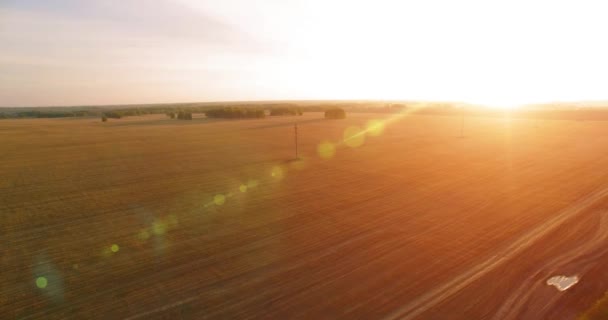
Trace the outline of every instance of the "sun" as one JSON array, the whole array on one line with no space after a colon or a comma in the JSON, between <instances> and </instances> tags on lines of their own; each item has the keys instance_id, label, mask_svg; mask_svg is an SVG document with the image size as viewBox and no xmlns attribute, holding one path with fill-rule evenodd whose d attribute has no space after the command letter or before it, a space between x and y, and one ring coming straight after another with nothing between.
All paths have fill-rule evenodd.
<instances>
[{"instance_id":1,"label":"sun","mask_svg":"<svg viewBox=\"0 0 608 320\"><path fill-rule=\"evenodd\" d=\"M510 103L493 103L495 104L487 105L489 108L503 110L512 110L517 108L521 105L518 104Z\"/></svg>"},{"instance_id":2,"label":"sun","mask_svg":"<svg viewBox=\"0 0 608 320\"><path fill-rule=\"evenodd\" d=\"M474 101L473 103L492 109L499 110L512 110L518 108L524 104L524 100L516 99L509 99L501 98L499 99L485 99L478 101Z\"/></svg>"}]
</instances>

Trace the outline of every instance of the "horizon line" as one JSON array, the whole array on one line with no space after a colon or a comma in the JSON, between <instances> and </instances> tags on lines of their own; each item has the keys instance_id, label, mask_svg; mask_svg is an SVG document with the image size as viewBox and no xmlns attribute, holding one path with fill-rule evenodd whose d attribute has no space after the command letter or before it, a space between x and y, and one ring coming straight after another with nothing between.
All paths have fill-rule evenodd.
<instances>
[{"instance_id":1,"label":"horizon line","mask_svg":"<svg viewBox=\"0 0 608 320\"><path fill-rule=\"evenodd\" d=\"M283 103L306 102L310 103L323 102L339 102L374 103L438 103L461 104L476 106L492 106L492 104L470 102L454 100L428 100L424 99L416 100L388 99L288 99L284 100L280 99L272 100L221 100L199 101L163 102L136 103L96 104L66 105L35 105L13 106L0 106L0 109L19 108L82 108L86 107L93 108L113 107L128 106L132 107L139 106L145 107L150 106L156 106L173 104L177 105L198 104L210 104L208 105L227 103L231 104L246 103L254 104L265 103ZM516 105L521 107L526 106L561 105L566 104L584 105L589 104L608 104L608 99L602 100L553 101L530 103L524 103Z\"/></svg>"}]
</instances>

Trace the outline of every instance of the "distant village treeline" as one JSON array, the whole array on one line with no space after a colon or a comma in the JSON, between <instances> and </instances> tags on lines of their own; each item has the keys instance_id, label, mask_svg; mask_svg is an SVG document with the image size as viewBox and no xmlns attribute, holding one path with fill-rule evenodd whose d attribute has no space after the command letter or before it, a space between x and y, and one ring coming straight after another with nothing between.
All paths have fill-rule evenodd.
<instances>
[{"instance_id":1,"label":"distant village treeline","mask_svg":"<svg viewBox=\"0 0 608 320\"><path fill-rule=\"evenodd\" d=\"M371 101L367 102L317 102L304 101L284 103L277 102L229 103L225 104L215 103L162 104L146 105L59 107L12 107L0 108L0 119L37 118L102 117L102 118L119 119L124 117L154 114L164 114L173 119L186 120L192 120L192 114L204 114L209 118L225 118L230 119L253 118L263 118L267 116L299 116L306 112L323 112L339 108L343 109L349 113L396 113L405 112L419 114L483 116L503 116L508 115L515 118L532 118L574 120L608 120L608 108L560 105L543 105L510 110L491 109L472 105L461 104L416 102L408 103L398 103Z\"/></svg>"},{"instance_id":2,"label":"distant village treeline","mask_svg":"<svg viewBox=\"0 0 608 320\"><path fill-rule=\"evenodd\" d=\"M308 111L322 111L326 108L312 106L304 108L292 105L273 105L265 106L256 104L251 105L209 106L175 106L169 105L155 106L119 107L24 107L0 108L0 119L31 118L56 118L79 117L102 117L114 119L119 119L124 117L145 115L152 114L165 114L171 118L186 120L192 119L191 114L204 114L210 118L264 118L267 114L271 116L302 115L305 108Z\"/></svg>"},{"instance_id":3,"label":"distant village treeline","mask_svg":"<svg viewBox=\"0 0 608 320\"><path fill-rule=\"evenodd\" d=\"M55 118L78 117L103 117L113 119L119 119L124 117L154 114L164 114L171 118L189 120L192 114L204 114L210 118L263 118L267 116L298 116L306 112L322 112L336 107L336 104L326 105L312 105L302 106L295 104L265 104L253 103L251 104L209 105L147 105L127 107L120 106L78 107L24 107L0 108L0 119L29 118Z\"/></svg>"}]
</instances>

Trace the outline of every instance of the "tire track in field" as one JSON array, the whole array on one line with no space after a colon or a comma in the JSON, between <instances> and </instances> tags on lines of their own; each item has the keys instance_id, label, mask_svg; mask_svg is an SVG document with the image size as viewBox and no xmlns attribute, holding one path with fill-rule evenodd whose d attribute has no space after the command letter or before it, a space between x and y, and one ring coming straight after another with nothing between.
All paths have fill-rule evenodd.
<instances>
[{"instance_id":1,"label":"tire track in field","mask_svg":"<svg viewBox=\"0 0 608 320\"><path fill-rule=\"evenodd\" d=\"M604 188L596 191L578 201L574 204L562 210L555 216L539 226L529 231L506 247L500 250L494 255L447 282L427 292L411 302L403 306L387 316L385 319L402 319L404 320L413 319L450 297L499 266L505 263L531 246L540 239L561 225L568 220L580 213L608 195L608 188Z\"/></svg>"},{"instance_id":2,"label":"tire track in field","mask_svg":"<svg viewBox=\"0 0 608 320\"><path fill-rule=\"evenodd\" d=\"M157 313L166 311L180 306L191 302L196 300L201 297L199 295L195 295L195 296L190 297L176 302L158 307L126 318L123 320L134 320L143 318Z\"/></svg>"},{"instance_id":3,"label":"tire track in field","mask_svg":"<svg viewBox=\"0 0 608 320\"><path fill-rule=\"evenodd\" d=\"M557 294L548 299L543 299L543 304L541 308L530 308L526 305L530 302L532 296L539 293L537 289L547 287L545 281L550 275L560 274L560 270L576 260L579 278L590 268L590 264L606 252L601 251L597 252L597 248L602 248L608 238L608 215L605 213L600 213L600 222L597 230L593 237L580 246L572 248L568 251L543 264L534 274L530 276L514 291L509 296L498 310L492 319L518 319L531 318L538 319L543 316L546 311L551 308L560 296ZM536 313L533 316L530 312ZM523 316L522 312L527 312Z\"/></svg>"}]
</instances>

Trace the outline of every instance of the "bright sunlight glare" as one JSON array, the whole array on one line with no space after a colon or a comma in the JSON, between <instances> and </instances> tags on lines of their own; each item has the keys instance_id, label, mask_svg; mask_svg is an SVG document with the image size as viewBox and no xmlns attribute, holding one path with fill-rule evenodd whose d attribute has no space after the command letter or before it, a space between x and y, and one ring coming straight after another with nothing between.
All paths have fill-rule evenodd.
<instances>
[{"instance_id":1,"label":"bright sunlight glare","mask_svg":"<svg viewBox=\"0 0 608 320\"><path fill-rule=\"evenodd\" d=\"M608 42L603 40L608 21L604 16L606 5L603 1L528 1L436 0L422 1L272 0L254 1L234 0L212 1L184 0L159 1L142 12L141 2L134 0L117 1L34 0L21 4L15 1L0 5L0 42L4 44L0 57L2 105L49 105L238 100L366 99L446 101L475 103L506 109L522 104L561 101L606 99L603 77L608 71Z\"/></svg>"}]
</instances>

